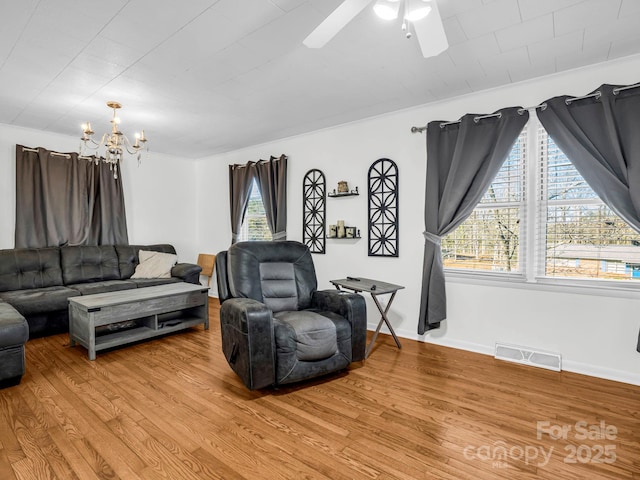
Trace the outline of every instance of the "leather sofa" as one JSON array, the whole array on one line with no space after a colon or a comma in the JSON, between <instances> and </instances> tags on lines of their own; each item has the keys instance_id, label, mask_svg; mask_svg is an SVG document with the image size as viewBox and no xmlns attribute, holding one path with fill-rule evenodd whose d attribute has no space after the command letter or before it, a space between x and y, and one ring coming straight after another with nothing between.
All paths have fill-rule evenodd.
<instances>
[{"instance_id":1,"label":"leather sofa","mask_svg":"<svg viewBox=\"0 0 640 480\"><path fill-rule=\"evenodd\" d=\"M9 304L5 303L0 303L0 388L16 385L19 383L25 371L25 350L24 345L28 339L28 328L27 323L23 316Z\"/></svg>"},{"instance_id":2,"label":"leather sofa","mask_svg":"<svg viewBox=\"0 0 640 480\"><path fill-rule=\"evenodd\" d=\"M199 285L200 266L187 263L178 263L171 269L171 278L131 279L138 262L138 253L140 249L175 254L174 246L166 244L144 246L130 245L74 246L0 250L0 303L10 304L14 309L4 309L5 316L18 321L20 316L27 320L29 337L33 337L68 331L68 299L72 297L183 281ZM0 328L0 338L4 330Z\"/></svg>"}]
</instances>

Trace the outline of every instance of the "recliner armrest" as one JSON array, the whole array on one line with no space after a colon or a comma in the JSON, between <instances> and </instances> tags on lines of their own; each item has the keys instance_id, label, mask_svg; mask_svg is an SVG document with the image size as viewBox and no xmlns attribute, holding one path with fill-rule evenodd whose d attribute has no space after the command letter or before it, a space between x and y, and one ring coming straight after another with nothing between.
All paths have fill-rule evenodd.
<instances>
[{"instance_id":1,"label":"recliner armrest","mask_svg":"<svg viewBox=\"0 0 640 480\"><path fill-rule=\"evenodd\" d=\"M366 305L364 297L360 294L337 290L322 290L313 292L312 301L312 307L322 311L326 311L333 312L342 316L350 322L352 327L352 361L360 361L365 359L366 339L367 324Z\"/></svg>"},{"instance_id":2,"label":"recliner armrest","mask_svg":"<svg viewBox=\"0 0 640 480\"><path fill-rule=\"evenodd\" d=\"M171 269L171 276L179 278L188 283L196 284L200 284L200 273L202 269L199 265L187 263L178 263Z\"/></svg>"},{"instance_id":3,"label":"recliner armrest","mask_svg":"<svg viewBox=\"0 0 640 480\"><path fill-rule=\"evenodd\" d=\"M273 324L272 311L264 304L252 299L244 298L230 298L223 302L220 308L220 318L222 334L222 349L229 364L240 377L250 390L267 387L275 383L275 343L273 333Z\"/></svg>"}]
</instances>

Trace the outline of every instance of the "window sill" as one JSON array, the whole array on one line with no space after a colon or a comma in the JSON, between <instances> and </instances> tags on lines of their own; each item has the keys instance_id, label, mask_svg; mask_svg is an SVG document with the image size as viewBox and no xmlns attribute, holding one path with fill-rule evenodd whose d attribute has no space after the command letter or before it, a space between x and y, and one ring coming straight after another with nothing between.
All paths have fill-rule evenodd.
<instances>
[{"instance_id":1,"label":"window sill","mask_svg":"<svg viewBox=\"0 0 640 480\"><path fill-rule=\"evenodd\" d=\"M571 279L564 279L541 277L529 281L521 274L500 274L488 272L468 272L451 269L445 269L445 280L448 282L505 288L514 288L561 293L636 299L640 299L640 282L617 282Z\"/></svg>"}]
</instances>

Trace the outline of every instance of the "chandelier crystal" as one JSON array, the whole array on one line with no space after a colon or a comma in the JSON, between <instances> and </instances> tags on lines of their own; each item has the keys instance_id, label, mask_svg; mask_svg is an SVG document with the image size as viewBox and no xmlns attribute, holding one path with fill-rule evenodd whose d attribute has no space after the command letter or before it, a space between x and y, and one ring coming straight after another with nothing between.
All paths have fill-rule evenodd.
<instances>
[{"instance_id":1,"label":"chandelier crystal","mask_svg":"<svg viewBox=\"0 0 640 480\"><path fill-rule=\"evenodd\" d=\"M100 141L96 142L93 138L94 132L89 122L82 125L83 134L81 138L80 151L80 156L85 156L88 150L96 150L95 159L96 166L101 161L109 165L115 179L118 179L118 169L123 157L125 151L132 155L137 155L138 164L140 164L141 158L141 149L149 150L146 146L147 139L143 130L139 133L135 133L135 142L132 144L128 138L119 129L120 120L117 114L117 110L123 107L120 103L113 101L108 101L107 106L113 110L113 115L110 121L112 125L110 133L103 134ZM96 152L103 146L106 148L103 153Z\"/></svg>"}]
</instances>

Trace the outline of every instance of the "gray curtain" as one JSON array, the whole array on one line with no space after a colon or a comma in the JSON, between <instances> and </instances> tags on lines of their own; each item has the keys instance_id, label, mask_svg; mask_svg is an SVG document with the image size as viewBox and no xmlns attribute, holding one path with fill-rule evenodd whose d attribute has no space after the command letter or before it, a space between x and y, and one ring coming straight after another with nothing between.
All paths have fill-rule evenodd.
<instances>
[{"instance_id":1,"label":"gray curtain","mask_svg":"<svg viewBox=\"0 0 640 480\"><path fill-rule=\"evenodd\" d=\"M230 203L230 210L232 233L232 243L236 243L239 239L239 235L246 212L248 204L253 179L255 174L250 164L240 165L229 165L229 181Z\"/></svg>"},{"instance_id":2,"label":"gray curtain","mask_svg":"<svg viewBox=\"0 0 640 480\"><path fill-rule=\"evenodd\" d=\"M265 212L268 225L271 231L273 240L286 240L287 208L287 158L284 154L279 158L272 157L267 161L260 161L254 164L255 171L265 209Z\"/></svg>"},{"instance_id":3,"label":"gray curtain","mask_svg":"<svg viewBox=\"0 0 640 480\"><path fill-rule=\"evenodd\" d=\"M419 335L440 326L440 322L446 318L446 302L445 283L440 244L441 237L453 230L471 214L499 170L528 119L528 112L515 107L500 110L484 119L481 115L467 114L457 123L450 124L440 121L430 122L427 127L427 161L423 274L418 330Z\"/></svg>"},{"instance_id":4,"label":"gray curtain","mask_svg":"<svg viewBox=\"0 0 640 480\"><path fill-rule=\"evenodd\" d=\"M603 85L586 98L572 100L569 96L555 97L546 101L546 108L541 108L538 112L538 116L545 129L591 187L608 206L636 230L640 232L640 88L619 89L619 86Z\"/></svg>"},{"instance_id":5,"label":"gray curtain","mask_svg":"<svg viewBox=\"0 0 640 480\"><path fill-rule=\"evenodd\" d=\"M128 240L121 175L116 180L107 165L78 158L78 153L56 153L43 148L33 149L16 144L16 209L15 248L76 245L128 244Z\"/></svg>"}]
</instances>

